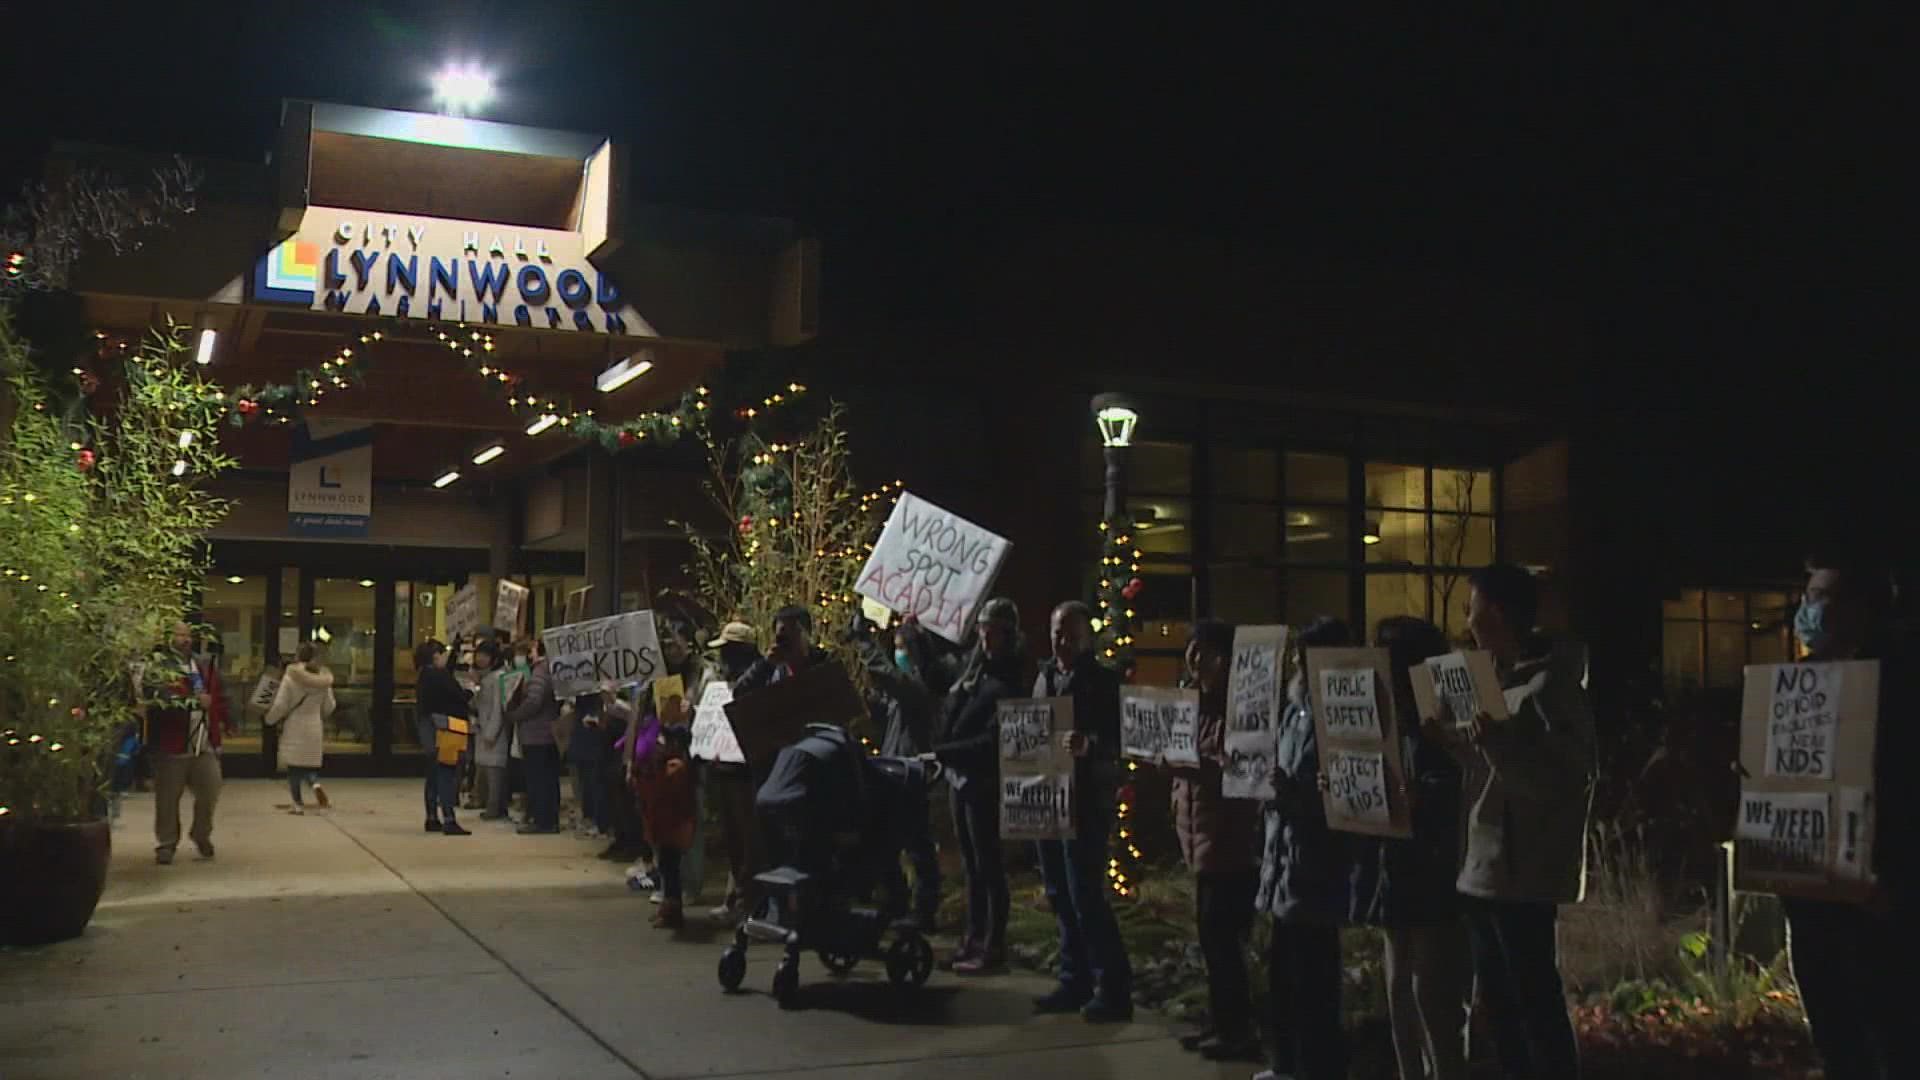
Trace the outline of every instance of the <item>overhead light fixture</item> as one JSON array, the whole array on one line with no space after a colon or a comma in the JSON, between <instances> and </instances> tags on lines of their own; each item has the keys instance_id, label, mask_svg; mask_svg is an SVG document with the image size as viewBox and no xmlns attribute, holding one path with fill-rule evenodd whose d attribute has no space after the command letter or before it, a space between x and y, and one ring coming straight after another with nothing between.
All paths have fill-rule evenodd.
<instances>
[{"instance_id":1,"label":"overhead light fixture","mask_svg":"<svg viewBox=\"0 0 1920 1080\"><path fill-rule=\"evenodd\" d=\"M458 116L472 114L487 105L494 97L493 77L476 63L447 63L432 78L434 97L445 113Z\"/></svg>"},{"instance_id":2,"label":"overhead light fixture","mask_svg":"<svg viewBox=\"0 0 1920 1080\"><path fill-rule=\"evenodd\" d=\"M559 421L559 416L550 413L542 415L525 429L526 434L530 436L537 436L556 425Z\"/></svg>"},{"instance_id":3,"label":"overhead light fixture","mask_svg":"<svg viewBox=\"0 0 1920 1080\"><path fill-rule=\"evenodd\" d=\"M1124 448L1130 446L1140 415L1131 400L1122 395L1114 393L1105 393L1094 396L1092 406L1103 447Z\"/></svg>"},{"instance_id":4,"label":"overhead light fixture","mask_svg":"<svg viewBox=\"0 0 1920 1080\"><path fill-rule=\"evenodd\" d=\"M472 463L476 465L484 465L502 456L506 452L503 444L494 444L476 452L471 459Z\"/></svg>"},{"instance_id":5,"label":"overhead light fixture","mask_svg":"<svg viewBox=\"0 0 1920 1080\"><path fill-rule=\"evenodd\" d=\"M244 583L244 577L237 575L231 575L226 578L227 583L237 585Z\"/></svg>"},{"instance_id":6,"label":"overhead light fixture","mask_svg":"<svg viewBox=\"0 0 1920 1080\"><path fill-rule=\"evenodd\" d=\"M443 489L455 482L460 478L460 473L456 470L450 469L434 480L432 486L437 489Z\"/></svg>"},{"instance_id":7,"label":"overhead light fixture","mask_svg":"<svg viewBox=\"0 0 1920 1080\"><path fill-rule=\"evenodd\" d=\"M623 359L608 367L596 377L596 388L603 393L611 393L651 370L654 365L649 351L644 350Z\"/></svg>"},{"instance_id":8,"label":"overhead light fixture","mask_svg":"<svg viewBox=\"0 0 1920 1080\"><path fill-rule=\"evenodd\" d=\"M1380 524L1377 520L1368 519L1364 523L1361 539L1363 543L1368 546L1376 545L1382 542L1382 537L1380 533Z\"/></svg>"},{"instance_id":9,"label":"overhead light fixture","mask_svg":"<svg viewBox=\"0 0 1920 1080\"><path fill-rule=\"evenodd\" d=\"M210 328L202 328L199 333L195 358L196 364L203 366L209 365L214 357L217 338L217 332Z\"/></svg>"},{"instance_id":10,"label":"overhead light fixture","mask_svg":"<svg viewBox=\"0 0 1920 1080\"><path fill-rule=\"evenodd\" d=\"M371 579L367 579L363 578L358 581L358 585L363 588L371 588L375 585L375 581Z\"/></svg>"},{"instance_id":11,"label":"overhead light fixture","mask_svg":"<svg viewBox=\"0 0 1920 1080\"><path fill-rule=\"evenodd\" d=\"M314 639L322 643L328 643L333 639L330 631L323 626L316 629L314 635Z\"/></svg>"}]
</instances>

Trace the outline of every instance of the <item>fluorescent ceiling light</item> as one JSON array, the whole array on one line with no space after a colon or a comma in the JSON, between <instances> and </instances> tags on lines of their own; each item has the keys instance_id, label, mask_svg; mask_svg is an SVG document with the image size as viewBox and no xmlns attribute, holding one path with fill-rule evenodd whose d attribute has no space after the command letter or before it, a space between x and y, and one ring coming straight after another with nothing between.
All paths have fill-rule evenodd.
<instances>
[{"instance_id":1,"label":"fluorescent ceiling light","mask_svg":"<svg viewBox=\"0 0 1920 1080\"><path fill-rule=\"evenodd\" d=\"M237 575L231 575L226 578L226 580L229 584L238 585L244 583L244 577Z\"/></svg>"},{"instance_id":2,"label":"fluorescent ceiling light","mask_svg":"<svg viewBox=\"0 0 1920 1080\"><path fill-rule=\"evenodd\" d=\"M474 465L484 465L504 455L505 449L504 444L494 444L483 449L474 454L471 460Z\"/></svg>"},{"instance_id":3,"label":"fluorescent ceiling light","mask_svg":"<svg viewBox=\"0 0 1920 1080\"><path fill-rule=\"evenodd\" d=\"M217 332L212 329L202 329L199 334L195 359L197 364L203 366L209 365L213 361L217 336Z\"/></svg>"},{"instance_id":4,"label":"fluorescent ceiling light","mask_svg":"<svg viewBox=\"0 0 1920 1080\"><path fill-rule=\"evenodd\" d=\"M559 422L559 416L552 414L543 414L525 429L527 436L538 436Z\"/></svg>"},{"instance_id":5,"label":"fluorescent ceiling light","mask_svg":"<svg viewBox=\"0 0 1920 1080\"><path fill-rule=\"evenodd\" d=\"M450 469L434 480L432 486L437 489L442 489L457 481L460 477L460 473L456 470Z\"/></svg>"},{"instance_id":6,"label":"fluorescent ceiling light","mask_svg":"<svg viewBox=\"0 0 1920 1080\"><path fill-rule=\"evenodd\" d=\"M654 365L647 351L642 351L619 361L606 369L596 377L596 388L603 393L611 393L652 369Z\"/></svg>"},{"instance_id":7,"label":"fluorescent ceiling light","mask_svg":"<svg viewBox=\"0 0 1920 1080\"><path fill-rule=\"evenodd\" d=\"M358 585L363 588L372 588L376 583L371 579L363 579L358 580Z\"/></svg>"}]
</instances>

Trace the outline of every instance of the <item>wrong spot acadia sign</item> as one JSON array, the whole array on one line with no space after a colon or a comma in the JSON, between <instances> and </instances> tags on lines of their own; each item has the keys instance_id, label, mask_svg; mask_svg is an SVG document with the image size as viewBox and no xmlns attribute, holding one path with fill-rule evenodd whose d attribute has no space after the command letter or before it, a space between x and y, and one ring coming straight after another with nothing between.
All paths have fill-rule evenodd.
<instances>
[{"instance_id":1,"label":"wrong spot acadia sign","mask_svg":"<svg viewBox=\"0 0 1920 1080\"><path fill-rule=\"evenodd\" d=\"M856 591L901 616L914 615L924 627L953 643L960 644L1012 548L1008 540L908 492L900 496L873 551L857 578Z\"/></svg>"}]
</instances>

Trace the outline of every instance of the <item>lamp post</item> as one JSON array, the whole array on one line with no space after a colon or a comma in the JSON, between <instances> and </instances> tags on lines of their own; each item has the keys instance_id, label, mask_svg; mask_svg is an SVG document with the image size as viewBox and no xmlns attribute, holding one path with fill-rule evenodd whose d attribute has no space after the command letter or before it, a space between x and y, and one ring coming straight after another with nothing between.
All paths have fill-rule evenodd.
<instances>
[{"instance_id":1,"label":"lamp post","mask_svg":"<svg viewBox=\"0 0 1920 1080\"><path fill-rule=\"evenodd\" d=\"M1103 393L1093 397L1091 407L1102 442L1105 462L1105 497L1104 516L1109 523L1115 525L1124 520L1126 509L1126 453L1139 419L1139 414L1132 401L1123 395L1115 393Z\"/></svg>"},{"instance_id":2,"label":"lamp post","mask_svg":"<svg viewBox=\"0 0 1920 1080\"><path fill-rule=\"evenodd\" d=\"M1120 668L1125 679L1130 665L1132 611L1128 608L1136 589L1123 583L1122 571L1136 571L1138 552L1131 548L1134 522L1127 508L1126 471L1128 450L1140 415L1133 402L1121 394L1103 393L1092 397L1091 409L1102 444L1105 463L1105 500L1102 526L1103 550L1099 585L1100 630L1107 634L1106 657ZM1140 853L1132 838L1132 808L1137 795L1131 778L1137 765L1129 761L1127 779L1115 792L1114 833L1109 839L1114 856L1107 867L1108 887L1120 899L1130 898L1138 878Z\"/></svg>"}]
</instances>

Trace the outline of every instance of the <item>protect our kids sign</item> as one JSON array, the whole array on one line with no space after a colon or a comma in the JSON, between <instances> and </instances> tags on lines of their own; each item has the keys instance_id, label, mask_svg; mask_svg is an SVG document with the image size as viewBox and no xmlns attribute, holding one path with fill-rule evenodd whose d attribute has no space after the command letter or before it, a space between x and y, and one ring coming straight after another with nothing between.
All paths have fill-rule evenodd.
<instances>
[{"instance_id":1,"label":"protect our kids sign","mask_svg":"<svg viewBox=\"0 0 1920 1080\"><path fill-rule=\"evenodd\" d=\"M858 576L856 588L860 594L903 616L912 615L926 628L954 644L962 641L976 612L991 588L1012 546L1008 540L908 492L900 496L874 549Z\"/></svg>"}]
</instances>

